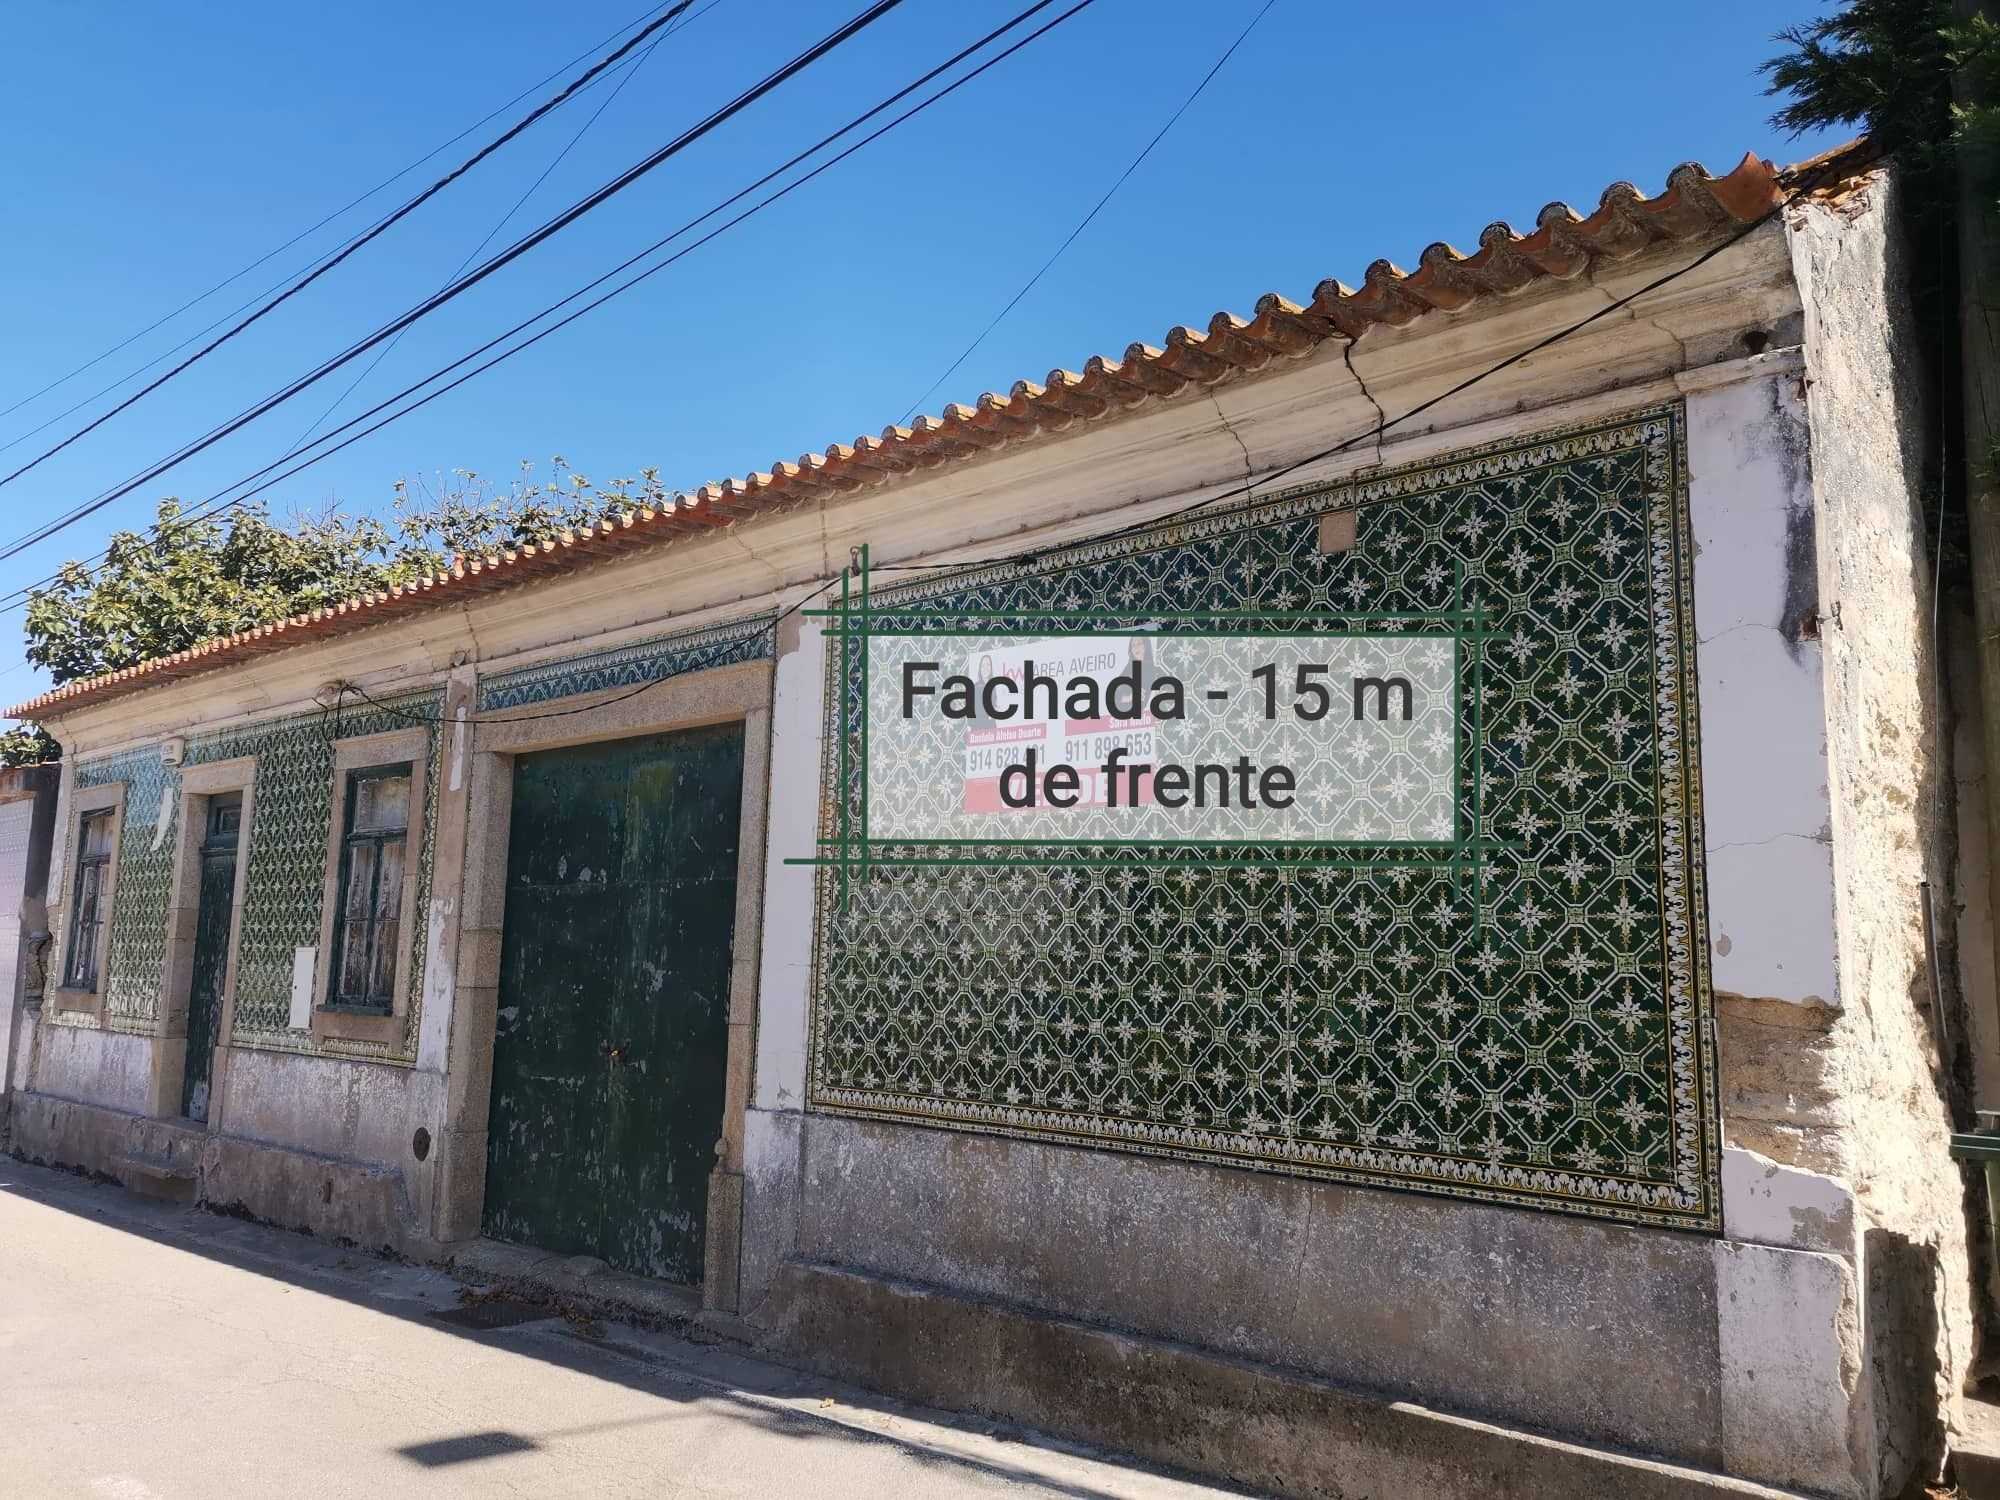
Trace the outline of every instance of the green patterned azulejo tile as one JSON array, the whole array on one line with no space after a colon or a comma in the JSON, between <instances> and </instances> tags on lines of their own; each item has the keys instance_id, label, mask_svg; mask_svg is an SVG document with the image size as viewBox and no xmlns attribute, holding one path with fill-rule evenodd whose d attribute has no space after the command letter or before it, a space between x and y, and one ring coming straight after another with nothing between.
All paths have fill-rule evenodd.
<instances>
[{"instance_id":1,"label":"green patterned azulejo tile","mask_svg":"<svg viewBox=\"0 0 2000 1500\"><path fill-rule=\"evenodd\" d=\"M1231 507L968 575L874 593L870 606L890 622L1048 632L1051 612L1090 622L1223 609L1291 616L1291 631L1477 607L1489 627L1475 671L1460 675L1461 717L1484 727L1459 758L1459 797L1494 848L1475 877L1362 849L1353 868L1327 865L1296 845L1247 846L1225 863L1196 848L990 849L991 863L820 872L808 1107L822 1111L1137 1152L1702 1230L1719 1228L1718 1142L1696 738L1690 556L1681 410L1677 406ZM860 671L830 652L823 833L857 819L861 800ZM1355 509L1355 545L1326 556L1317 543L1321 515Z\"/></svg>"},{"instance_id":2,"label":"green patterned azulejo tile","mask_svg":"<svg viewBox=\"0 0 2000 1500\"><path fill-rule=\"evenodd\" d=\"M773 641L772 617L763 615L747 620L684 631L603 651L580 654L499 673L480 680L479 707L482 712L500 711L574 695L647 684L689 672L771 657Z\"/></svg>"},{"instance_id":3,"label":"green patterned azulejo tile","mask_svg":"<svg viewBox=\"0 0 2000 1500\"><path fill-rule=\"evenodd\" d=\"M401 1062L414 1056L424 960L421 920L404 923L404 941L412 944L411 1002L401 1046L338 1041L323 1048L289 1024L294 950L319 943L332 797L334 739L385 732L435 720L443 696L429 690L380 704L273 720L190 737L185 754L188 766L246 757L256 759L255 799L249 827L232 1041L237 1045L305 1052L324 1050ZM126 807L111 922L105 1014L112 1029L150 1031L157 1025L165 978L175 838L158 824L178 812L178 778L154 747L78 764L78 787L126 781ZM431 770L418 872L417 913L429 910L442 738L433 724L429 733Z\"/></svg>"},{"instance_id":4,"label":"green patterned azulejo tile","mask_svg":"<svg viewBox=\"0 0 2000 1500\"><path fill-rule=\"evenodd\" d=\"M176 788L175 773L162 762L158 749L149 747L79 764L75 781L79 790L122 781L126 787L114 899L105 960L104 1025L117 1031L149 1032L154 1028L165 973L174 848L159 826L163 817L171 819L174 802L167 794Z\"/></svg>"},{"instance_id":5,"label":"green patterned azulejo tile","mask_svg":"<svg viewBox=\"0 0 2000 1500\"><path fill-rule=\"evenodd\" d=\"M267 722L190 740L189 765L255 755L257 762L256 798L250 828L233 1036L235 1044L294 1051L325 1051L397 1061L414 1057L425 956L421 915L429 910L442 738L434 723L443 695L431 690L377 704L343 704L337 710ZM410 1001L402 1046L343 1041L316 1046L310 1034L289 1028L293 951L319 942L333 785L333 741L429 724L429 774L413 921L405 922L401 940L411 945Z\"/></svg>"}]
</instances>

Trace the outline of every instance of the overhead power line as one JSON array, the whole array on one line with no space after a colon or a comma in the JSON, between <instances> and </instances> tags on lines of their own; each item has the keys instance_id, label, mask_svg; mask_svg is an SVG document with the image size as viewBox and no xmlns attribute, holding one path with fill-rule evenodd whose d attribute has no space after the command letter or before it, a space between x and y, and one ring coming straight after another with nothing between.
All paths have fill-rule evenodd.
<instances>
[{"instance_id":1,"label":"overhead power line","mask_svg":"<svg viewBox=\"0 0 2000 1500\"><path fill-rule=\"evenodd\" d=\"M426 405L538 343L638 285L809 182L1095 3L1091 0L1078 0L1066 11L831 158L664 259L633 276L554 323L324 451L267 480L262 477L278 466L276 462L228 489L254 484L258 490L279 483ZM582 289L540 311L466 356L428 375L321 438L323 442L368 419L535 324L666 244L836 139L966 57L1001 33L997 31L833 134L777 170ZM1055 2L1042 0L1000 30L1012 29L1023 18Z\"/></svg>"},{"instance_id":2,"label":"overhead power line","mask_svg":"<svg viewBox=\"0 0 2000 1500\"><path fill-rule=\"evenodd\" d=\"M524 89L432 149L250 263L95 356L1 410L0 418L9 415L61 386L203 302L367 201L533 93L613 42L652 13L653 7ZM44 427L124 383L193 341L192 337L44 423ZM310 267L304 265L236 311L242 310ZM42 428L38 427L0 447L3 452ZM227 317L209 325L210 329L219 326Z\"/></svg>"},{"instance_id":3,"label":"overhead power line","mask_svg":"<svg viewBox=\"0 0 2000 1500\"><path fill-rule=\"evenodd\" d=\"M1810 184L1800 184L1759 217L1679 267L1668 272L1391 417L1380 411L1375 425L1263 475L1161 514L1088 537L1093 544L1153 528L1233 499L1246 498L1299 471L1381 436L1510 368L1569 339L1581 331L1696 270L1776 219ZM1067 541L1032 547L1000 557L950 560L908 564L870 564L873 571L920 572L929 575L925 582L944 581L998 565L1032 563L1076 544ZM1345 347L1351 350L1354 340L1350 337Z\"/></svg>"},{"instance_id":4,"label":"overhead power line","mask_svg":"<svg viewBox=\"0 0 2000 1500\"><path fill-rule=\"evenodd\" d=\"M0 445L0 454L9 451L19 446L35 436L78 412L91 406L99 399L115 391L177 354L181 351L190 347L217 329L222 327L233 319L237 318L267 298L280 291L295 278L304 274L320 264L329 255L335 254L353 244L355 240L351 238L341 245L337 245L330 250L287 273L275 282L229 310L221 316L208 323L192 334L141 364L93 391L88 395L60 410ZM438 147L410 167L405 169L395 177L387 180L374 189L351 202L347 207L351 208L368 197L372 196L383 187L405 175L426 160L455 143L480 125L495 117L543 84L560 75L576 62L581 61L597 50L593 47L555 73L537 83L492 111L480 121L469 127L458 136ZM660 44L667 36L671 35L706 14L718 4L721 0L709 0L709 3L686 16L683 20L656 36L641 56L650 56L652 50ZM245 268L245 272L240 272L225 281L212 290L218 290L248 271L279 252L274 251L249 267ZM622 28L599 46L613 41L633 24L638 24L634 22ZM321 224L328 222L346 212L345 208L321 220ZM205 298L208 294L183 305L182 312ZM366 233L382 224L382 220L378 219L361 233ZM312 232L312 229L303 232L292 241L287 241L287 246L299 239ZM151 327L155 327L177 315L177 313L157 321ZM585 88L591 87L602 81L605 75L600 74L598 78ZM573 99L584 90L579 90L571 95ZM34 398L24 398L22 403L17 403L17 406ZM642 16L637 20L642 21L646 18ZM53 385L43 390L54 389ZM143 335L133 335L134 339ZM58 385L63 382L59 381L54 383ZM87 365L78 369L88 368ZM150 331L150 328L141 332ZM280 250L287 247L281 246ZM91 363L97 363L94 359ZM620 87L624 86L621 81ZM314 228L320 227L316 224Z\"/></svg>"},{"instance_id":5,"label":"overhead power line","mask_svg":"<svg viewBox=\"0 0 2000 1500\"><path fill-rule=\"evenodd\" d=\"M875 0L874 4L688 130L514 244L340 354L179 451L118 486L0 550L0 561L11 557L123 497L258 418L511 263L709 133L900 5L904 0Z\"/></svg>"},{"instance_id":6,"label":"overhead power line","mask_svg":"<svg viewBox=\"0 0 2000 1500\"><path fill-rule=\"evenodd\" d=\"M907 409L901 421L905 425L941 386L959 370L984 341L1041 280L1088 227L1196 101L1277 1L1268 0L1132 161L1050 255L951 364Z\"/></svg>"},{"instance_id":7,"label":"overhead power line","mask_svg":"<svg viewBox=\"0 0 2000 1500\"><path fill-rule=\"evenodd\" d=\"M1793 201L1816 184L1800 182L1765 213L1679 267L1665 273L1646 284L1391 417L1383 413L1371 427L1251 481L1243 482L1165 513L1094 535L1094 543L1131 534L1245 496L1301 470L1382 435L1539 353L1564 342L1594 324L1695 271L1778 218ZM1074 544L1066 542L1029 547L1004 556L937 563L875 564L877 571L922 572L937 582L999 565L1031 564ZM833 579L810 592L774 617L771 628L827 591L839 580ZM1033 35L1039 36L1092 2L1085 0ZM635 686L622 697L635 697L665 678ZM350 690L371 702L376 702L354 684L342 684L342 694ZM435 722L435 718L389 710L417 722ZM913 114L950 92L948 88L908 113ZM1 614L18 605L0 606Z\"/></svg>"},{"instance_id":8,"label":"overhead power line","mask_svg":"<svg viewBox=\"0 0 2000 1500\"><path fill-rule=\"evenodd\" d=\"M207 497L175 520L152 527L156 539L246 503L258 491L287 479L465 383L476 375L521 352L793 192L951 94L1094 4L1096 0L1078 0L1068 9L833 156L682 249L570 315L436 391L275 476L273 472L308 448L327 444L446 375L466 365L616 277L802 163L967 60L1057 1L1040 0L742 189L555 303L548 305L471 352L438 369L324 435ZM60 579L61 572L0 598L0 613L19 606L29 594Z\"/></svg>"},{"instance_id":9,"label":"overhead power line","mask_svg":"<svg viewBox=\"0 0 2000 1500\"><path fill-rule=\"evenodd\" d=\"M1371 427L1251 481L1240 483L1169 512L1089 536L1091 545L1146 530L1233 499L1244 498L1304 468L1372 440L1519 363L1562 342L1595 323L1697 269L1775 219L1805 187L1801 185L1757 219L1683 265L1660 276L1620 298L1391 417L1383 413ZM1079 544L1074 540L1029 547L1001 556L937 563L871 564L873 571L924 573L929 584L997 566L1034 563ZM341 684L342 695L350 691L376 707L413 722L436 724L441 719L384 705L351 682ZM776 616L770 629L839 582L838 577L826 581ZM578 711L573 709L514 716L500 715L480 722L506 722L511 718L553 717ZM670 679L661 678L637 685L613 701L627 700Z\"/></svg>"},{"instance_id":10,"label":"overhead power line","mask_svg":"<svg viewBox=\"0 0 2000 1500\"><path fill-rule=\"evenodd\" d=\"M712 8L720 0L710 0L710 4L657 36L625 66L623 76L551 160L450 273L445 284L462 274L498 235L591 130L644 67L660 45L678 29ZM297 452L369 377L396 348L409 330L404 329L387 342L293 443L291 451Z\"/></svg>"},{"instance_id":11,"label":"overhead power line","mask_svg":"<svg viewBox=\"0 0 2000 1500\"><path fill-rule=\"evenodd\" d=\"M308 274L160 376L7 475L0 477L0 488L14 481L161 387L291 299L533 125L658 30L688 10L694 0L680 0L526 116L311 270Z\"/></svg>"}]
</instances>

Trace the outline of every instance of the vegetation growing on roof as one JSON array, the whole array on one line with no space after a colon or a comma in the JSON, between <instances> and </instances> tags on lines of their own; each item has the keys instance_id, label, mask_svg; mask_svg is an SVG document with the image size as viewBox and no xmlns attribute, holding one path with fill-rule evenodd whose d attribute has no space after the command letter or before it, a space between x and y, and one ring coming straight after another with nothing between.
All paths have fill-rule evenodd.
<instances>
[{"instance_id":1,"label":"vegetation growing on roof","mask_svg":"<svg viewBox=\"0 0 2000 1500\"><path fill-rule=\"evenodd\" d=\"M638 506L664 504L670 497L654 471L599 487L557 458L554 479L536 484L530 464L506 487L464 469L435 478L399 481L389 516L353 515L334 505L277 517L261 502L207 515L189 514L176 499L161 500L152 526L115 533L101 562L72 561L27 599L26 657L60 683L91 677L436 573L450 565L453 555L481 556L550 537ZM0 765L30 764L56 758L58 745L37 725L0 734Z\"/></svg>"},{"instance_id":2,"label":"vegetation growing on roof","mask_svg":"<svg viewBox=\"0 0 2000 1500\"><path fill-rule=\"evenodd\" d=\"M1902 190L1917 351L1941 427L1933 426L1927 476L1927 513L1941 518L1930 543L1941 548L1946 587L1963 587L1970 573L1961 471L1946 456L1966 453L1961 406L1957 312L1962 289L1982 293L1992 268L1981 269L1967 288L1959 266L1958 172L1968 154L1990 156L2000 149L2000 26L1983 14L1960 18L1950 0L1851 0L1834 14L1778 33L1787 50L1764 65L1771 93L1788 99L1772 121L1795 133L1831 127L1859 127L1896 160ZM1981 455L1980 470L1994 469L1993 456Z\"/></svg>"},{"instance_id":3,"label":"vegetation growing on roof","mask_svg":"<svg viewBox=\"0 0 2000 1500\"><path fill-rule=\"evenodd\" d=\"M1971 39L1985 34L1987 22L1963 31L1956 25L1950 0L1854 0L1833 15L1779 32L1776 39L1789 49L1763 66L1773 95L1788 95L1790 101L1773 116L1774 123L1796 134L1822 128L1864 126L1874 141L1906 160L1936 161L1955 130L1951 75L1965 54L1978 50Z\"/></svg>"}]
</instances>

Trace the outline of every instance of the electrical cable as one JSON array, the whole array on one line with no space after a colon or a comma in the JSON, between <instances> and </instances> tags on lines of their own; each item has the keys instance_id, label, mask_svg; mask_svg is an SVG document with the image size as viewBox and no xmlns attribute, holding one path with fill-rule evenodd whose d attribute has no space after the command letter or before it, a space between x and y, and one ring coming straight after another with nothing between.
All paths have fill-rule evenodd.
<instances>
[{"instance_id":1,"label":"electrical cable","mask_svg":"<svg viewBox=\"0 0 2000 1500\"><path fill-rule=\"evenodd\" d=\"M289 478L426 405L529 348L673 264L809 182L1028 45L1092 4L1096 0L1078 0L1066 11L931 96L774 193L685 246L666 259L636 275L513 347L507 349L443 386L269 480L263 480L277 462L227 488L232 490L255 482L257 488L266 488ZM683 232L713 216L724 204L706 213L582 289L519 324L467 355L414 383L317 441L323 442L364 421L532 325L621 270L661 248ZM1016 24L1023 17L1016 17L1007 26L972 45L913 84L794 158L786 167L798 162L907 94ZM1044 9L1056 0L1040 0L1022 16ZM755 184L725 202L738 201L759 184ZM788 168L778 168L759 182L766 182ZM202 503L208 505L226 490Z\"/></svg>"},{"instance_id":2,"label":"electrical cable","mask_svg":"<svg viewBox=\"0 0 2000 1500\"><path fill-rule=\"evenodd\" d=\"M455 283L237 417L131 479L0 551L2 561L123 497L248 424L511 263L721 125L897 7L904 0L876 0L866 10L687 131Z\"/></svg>"},{"instance_id":3,"label":"electrical cable","mask_svg":"<svg viewBox=\"0 0 2000 1500\"><path fill-rule=\"evenodd\" d=\"M612 42L653 13L651 8L547 75L533 83L439 145L242 268L74 369L0 410L0 417L8 416L98 364L196 306L379 193L550 82ZM192 337L87 398L80 406L115 388L193 341ZM317 262L293 272L236 311L241 311ZM38 427L0 447L2 452L37 432ZM46 426L80 408L72 407L42 425ZM208 326L216 328L233 313Z\"/></svg>"},{"instance_id":4,"label":"electrical cable","mask_svg":"<svg viewBox=\"0 0 2000 1500\"><path fill-rule=\"evenodd\" d=\"M899 425L905 425L942 385L955 374L1076 241L1197 100L1277 1L1268 0L1126 168L1049 256L940 376L906 410Z\"/></svg>"},{"instance_id":5,"label":"electrical cable","mask_svg":"<svg viewBox=\"0 0 2000 1500\"><path fill-rule=\"evenodd\" d=\"M270 487L356 442L526 348L669 265L792 192L944 98L1096 2L1079 0L1070 8L833 157L663 261L519 345L371 427L266 481L264 477L303 450L297 449L252 474L212 494L164 529L156 526L155 535L217 515L250 499L249 492L220 504L233 490ZM458 360L435 371L316 440L312 446L328 442L561 309L776 178L957 65L1057 1L1039 1L743 189L569 295L543 309ZM60 572L36 585L27 585L0 600L0 614L19 605L31 591L60 579Z\"/></svg>"},{"instance_id":6,"label":"electrical cable","mask_svg":"<svg viewBox=\"0 0 2000 1500\"><path fill-rule=\"evenodd\" d=\"M649 61L658 47L684 25L697 18L720 0L711 0L710 5L659 34L636 56L612 90L515 201L445 279L447 286L468 268L584 138ZM376 354L292 444L291 452L299 452L319 429L399 345L409 330L405 328L380 348Z\"/></svg>"},{"instance_id":7,"label":"electrical cable","mask_svg":"<svg viewBox=\"0 0 2000 1500\"><path fill-rule=\"evenodd\" d=\"M344 246L337 246L332 250L328 251L303 265L289 272L274 283L233 308L174 345L110 382L94 391L87 396L48 417L33 427L28 429L4 443L0 443L0 454L9 451L27 441L34 436L77 412L90 406L103 396L110 394L134 379L202 339L215 330L239 316L265 299L281 290L296 277L301 275L319 265L327 256L338 252ZM503 105L497 108L486 117L472 126L451 141L435 149L430 155L434 155L459 139L490 119L496 116L535 89L550 80L543 79ZM685 18L683 22L663 34L669 34L680 29L683 25L690 24L715 7L721 0L709 0L709 3ZM381 189L379 187L348 205L352 207ZM560 69L554 74L548 76L552 79L565 71L574 63L565 65L564 69ZM399 173L398 176L404 175L416 165L421 165L422 160L428 160L428 156L416 163L410 168L406 168L404 173ZM651 46L659 44L660 37L656 37L653 44L649 45L647 55L650 55ZM621 29L619 33L614 33L612 38L606 40L613 40L624 30L629 29L629 26ZM379 219L368 228L379 227L383 221ZM335 213L321 223L329 222L331 218L338 217L340 213ZM571 98L577 97L583 90L579 90ZM351 239L343 244L350 245L354 242ZM582 56L587 57L591 54L587 52ZM387 181L380 186L388 186ZM227 281L218 285L228 285ZM184 306L194 306L192 302ZM580 58L573 61L583 61L581 56ZM309 230L303 233L308 234L313 231ZM388 181L393 182L396 178L392 178ZM261 260L254 264L262 264ZM196 301L204 300L199 297ZM135 339L141 335L134 335ZM158 327L157 323L151 326ZM598 80L592 80L594 84ZM237 279L232 276L231 280ZM170 314L169 318L175 315ZM595 47L591 51L596 51ZM345 212L344 208L340 212ZM269 255L265 259L270 259Z\"/></svg>"},{"instance_id":8,"label":"electrical cable","mask_svg":"<svg viewBox=\"0 0 2000 1500\"><path fill-rule=\"evenodd\" d=\"M637 47L644 39L685 12L694 0L677 0L665 12L499 136L324 261L297 282L176 365L88 423L0 479L0 488L13 482L164 385L301 292L559 106L592 79ZM0 552L0 559L14 554L21 543Z\"/></svg>"}]
</instances>

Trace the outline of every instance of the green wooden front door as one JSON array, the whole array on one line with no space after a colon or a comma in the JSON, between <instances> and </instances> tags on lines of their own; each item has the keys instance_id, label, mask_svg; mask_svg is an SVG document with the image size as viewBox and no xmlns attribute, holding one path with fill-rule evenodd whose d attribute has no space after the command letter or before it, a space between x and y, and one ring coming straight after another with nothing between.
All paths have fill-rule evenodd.
<instances>
[{"instance_id":1,"label":"green wooden front door","mask_svg":"<svg viewBox=\"0 0 2000 1500\"><path fill-rule=\"evenodd\" d=\"M215 1048L218 1036L234 900L241 811L240 794L210 797L200 859L200 876L188 1016L181 1110L188 1119L207 1120Z\"/></svg>"},{"instance_id":2,"label":"green wooden front door","mask_svg":"<svg viewBox=\"0 0 2000 1500\"><path fill-rule=\"evenodd\" d=\"M688 1285L701 1280L708 1181L722 1124L744 736L739 724L520 756L515 764L488 1144L484 1231L492 1237L602 1259L616 1266Z\"/></svg>"}]
</instances>

